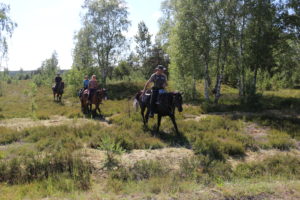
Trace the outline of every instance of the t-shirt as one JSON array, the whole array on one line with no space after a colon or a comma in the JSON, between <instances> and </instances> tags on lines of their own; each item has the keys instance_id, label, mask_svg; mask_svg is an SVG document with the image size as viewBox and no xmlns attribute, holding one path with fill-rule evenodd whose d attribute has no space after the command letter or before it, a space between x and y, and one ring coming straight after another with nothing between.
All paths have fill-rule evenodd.
<instances>
[{"instance_id":1,"label":"t-shirt","mask_svg":"<svg viewBox=\"0 0 300 200\"><path fill-rule=\"evenodd\" d=\"M89 80L88 79L83 81L84 88L88 88L89 84Z\"/></svg>"},{"instance_id":2,"label":"t-shirt","mask_svg":"<svg viewBox=\"0 0 300 200\"><path fill-rule=\"evenodd\" d=\"M164 88L165 85L167 81L167 77L164 74L158 75L155 73L153 74L152 74L149 80L149 81L154 83L154 87L159 89Z\"/></svg>"},{"instance_id":3,"label":"t-shirt","mask_svg":"<svg viewBox=\"0 0 300 200\"><path fill-rule=\"evenodd\" d=\"M62 81L62 78L60 77L56 77L55 80L56 83L58 83Z\"/></svg>"},{"instance_id":4,"label":"t-shirt","mask_svg":"<svg viewBox=\"0 0 300 200\"><path fill-rule=\"evenodd\" d=\"M98 87L98 82L95 80L90 80L89 83L89 89L97 89Z\"/></svg>"}]
</instances>

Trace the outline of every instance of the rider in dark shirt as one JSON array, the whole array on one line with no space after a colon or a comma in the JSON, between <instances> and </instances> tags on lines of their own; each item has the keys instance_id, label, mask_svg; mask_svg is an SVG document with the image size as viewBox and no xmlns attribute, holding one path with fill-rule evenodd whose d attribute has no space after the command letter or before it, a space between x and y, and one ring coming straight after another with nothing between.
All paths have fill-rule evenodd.
<instances>
[{"instance_id":1,"label":"rider in dark shirt","mask_svg":"<svg viewBox=\"0 0 300 200\"><path fill-rule=\"evenodd\" d=\"M61 79L59 72L55 78L55 90L57 90L62 81L62 77Z\"/></svg>"},{"instance_id":2,"label":"rider in dark shirt","mask_svg":"<svg viewBox=\"0 0 300 200\"><path fill-rule=\"evenodd\" d=\"M149 117L153 117L154 115L154 113L155 103L158 97L159 93L160 90L164 89L167 85L167 78L165 74L164 73L165 68L161 65L158 65L154 74L152 74L150 78L146 83L143 90L143 94L145 93L148 86L152 81L154 84L152 88L152 93L150 103L150 112Z\"/></svg>"}]
</instances>

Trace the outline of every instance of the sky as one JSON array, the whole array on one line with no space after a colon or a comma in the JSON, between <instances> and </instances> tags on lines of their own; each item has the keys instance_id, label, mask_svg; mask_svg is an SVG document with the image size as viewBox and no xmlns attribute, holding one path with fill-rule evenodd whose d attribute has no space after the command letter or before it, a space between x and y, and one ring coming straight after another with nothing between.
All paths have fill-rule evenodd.
<instances>
[{"instance_id":1,"label":"sky","mask_svg":"<svg viewBox=\"0 0 300 200\"><path fill-rule=\"evenodd\" d=\"M72 64L72 51L75 45L74 40L74 35L81 27L81 21L82 7L84 0L0 0L0 2L10 5L10 11L9 15L13 21L18 24L12 36L8 42L8 61L3 61L1 66L9 69L10 71L23 69L24 70L34 70L40 67L43 61L51 57L52 53L56 51L58 55L59 65L61 69L70 69ZM151 34L154 35L158 32L158 20L161 15L160 8L162 0L126 0L129 13L129 19L131 22L131 26L126 34L128 39L132 38L137 32L137 26L140 21L144 21L148 27Z\"/></svg>"}]
</instances>

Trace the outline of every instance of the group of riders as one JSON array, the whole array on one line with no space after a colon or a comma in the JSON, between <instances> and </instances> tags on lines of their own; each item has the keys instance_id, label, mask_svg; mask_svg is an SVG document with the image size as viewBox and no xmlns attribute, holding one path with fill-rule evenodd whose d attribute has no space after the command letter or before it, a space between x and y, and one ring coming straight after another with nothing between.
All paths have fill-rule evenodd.
<instances>
[{"instance_id":1,"label":"group of riders","mask_svg":"<svg viewBox=\"0 0 300 200\"><path fill-rule=\"evenodd\" d=\"M166 68L162 65L158 65L155 69L155 73L152 74L149 79L146 83L142 91L142 95L145 95L146 92L149 85L149 84L153 83L152 92L150 102L150 112L149 117L153 117L154 116L154 112L155 106L157 102L159 94L165 93L165 88L167 85L167 77L164 72L165 72ZM83 82L83 89L80 90L78 96L81 97L84 92L88 92L88 99L90 102L93 96L96 92L99 86L96 76L97 75L92 75L91 79L89 80L88 76L85 76ZM55 78L55 83L54 90L58 90L60 87L62 83L62 79L59 73Z\"/></svg>"}]
</instances>

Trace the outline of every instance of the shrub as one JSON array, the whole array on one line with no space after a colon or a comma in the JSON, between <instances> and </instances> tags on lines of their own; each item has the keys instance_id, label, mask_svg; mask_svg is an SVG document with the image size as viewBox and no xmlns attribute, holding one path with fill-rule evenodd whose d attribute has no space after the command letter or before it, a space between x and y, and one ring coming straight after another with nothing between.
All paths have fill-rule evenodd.
<instances>
[{"instance_id":1,"label":"shrub","mask_svg":"<svg viewBox=\"0 0 300 200\"><path fill-rule=\"evenodd\" d=\"M225 156L224 151L223 151L219 141L215 138L211 136L207 135L205 137L201 138L197 138L197 139L193 145L193 150L194 150L196 154L201 154L206 155L211 159L224 160L225 158Z\"/></svg>"},{"instance_id":2,"label":"shrub","mask_svg":"<svg viewBox=\"0 0 300 200\"><path fill-rule=\"evenodd\" d=\"M233 176L232 169L231 165L225 162L216 160L212 161L209 157L205 156L196 156L189 159L186 159L182 161L180 165L179 176L188 180L191 179L206 184L214 183L222 181L231 180Z\"/></svg>"},{"instance_id":3,"label":"shrub","mask_svg":"<svg viewBox=\"0 0 300 200\"><path fill-rule=\"evenodd\" d=\"M16 158L9 161L9 162L1 160L0 163L0 182L6 182L10 184L18 184L29 183L36 180L42 180L57 176L59 174L65 174L67 178L72 179L76 184L77 188L85 190L90 187L90 178L91 168L89 163L84 162L80 159L71 155L72 154L55 153L57 154L45 155L47 156L36 155L25 157L18 159Z\"/></svg>"}]
</instances>

